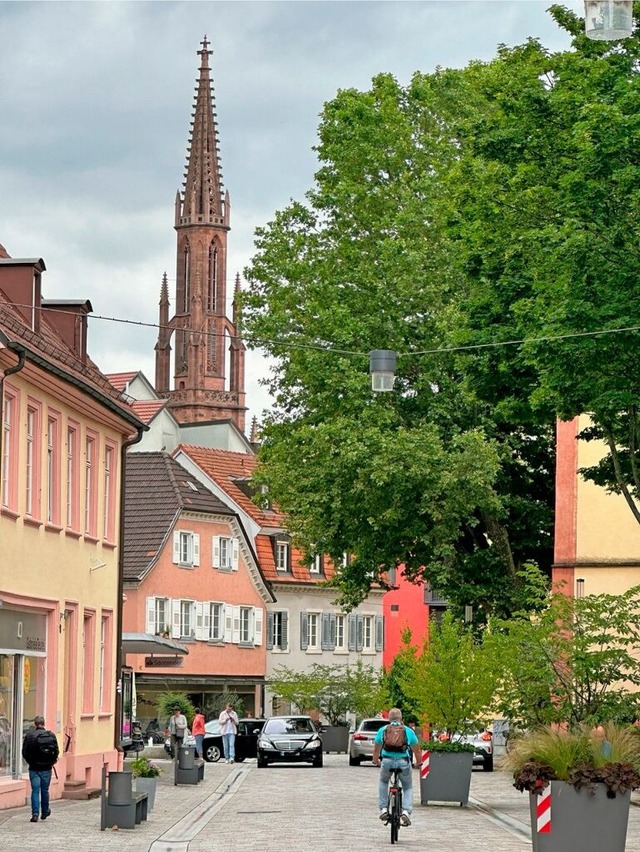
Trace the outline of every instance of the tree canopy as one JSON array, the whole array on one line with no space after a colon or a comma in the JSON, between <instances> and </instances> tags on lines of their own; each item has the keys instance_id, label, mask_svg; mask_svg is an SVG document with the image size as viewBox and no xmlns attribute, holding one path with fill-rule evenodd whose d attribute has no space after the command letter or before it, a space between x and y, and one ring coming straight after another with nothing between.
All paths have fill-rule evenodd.
<instances>
[{"instance_id":1,"label":"tree canopy","mask_svg":"<svg viewBox=\"0 0 640 852\"><path fill-rule=\"evenodd\" d=\"M635 407L637 332L566 337L639 325L640 304L634 281L637 217L639 111L636 36L617 48L587 41L572 13L553 6L555 20L575 34L572 50L551 55L535 39L515 48L500 47L494 61L416 75L404 88L389 73L376 76L369 91L341 90L322 112L317 149L320 166L304 201L294 201L256 234L256 252L246 273L250 286L243 303L244 334L276 360L269 385L277 404L262 426L261 477L289 518L292 532L309 552L327 552L339 567L344 551L353 556L335 577L342 603L354 606L388 570L402 564L409 578L425 578L458 606L473 602L476 615L507 615L523 604L519 570L527 559L548 570L552 559L554 421L588 411L594 419L585 437L604 439L613 452L589 476L632 496L637 488L636 457L640 431ZM395 393L375 396L368 387L367 352L384 347L399 353Z\"/></svg>"}]
</instances>

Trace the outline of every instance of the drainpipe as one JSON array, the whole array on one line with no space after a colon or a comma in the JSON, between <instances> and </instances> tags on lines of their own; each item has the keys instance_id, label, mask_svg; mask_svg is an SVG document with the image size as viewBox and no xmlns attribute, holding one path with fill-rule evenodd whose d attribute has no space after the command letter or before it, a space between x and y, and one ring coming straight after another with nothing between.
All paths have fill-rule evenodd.
<instances>
[{"instance_id":1,"label":"drainpipe","mask_svg":"<svg viewBox=\"0 0 640 852\"><path fill-rule=\"evenodd\" d=\"M26 351L23 347L16 343L7 342L7 347L18 354L18 363L4 370L0 376L0 483L2 480L2 465L3 453L2 448L4 433L4 422L3 418L4 404L4 381L7 376L19 372L24 368L26 359Z\"/></svg>"},{"instance_id":2,"label":"drainpipe","mask_svg":"<svg viewBox=\"0 0 640 852\"><path fill-rule=\"evenodd\" d=\"M122 651L124 575L124 528L126 461L128 448L140 442L148 426L138 427L137 435L122 444L120 456L121 485L120 492L120 512L118 568L117 604L116 619L116 655L117 663L116 674L120 689L116 689L114 728L114 743L116 751L123 755L123 749L121 743L122 689L122 669L125 657Z\"/></svg>"}]
</instances>

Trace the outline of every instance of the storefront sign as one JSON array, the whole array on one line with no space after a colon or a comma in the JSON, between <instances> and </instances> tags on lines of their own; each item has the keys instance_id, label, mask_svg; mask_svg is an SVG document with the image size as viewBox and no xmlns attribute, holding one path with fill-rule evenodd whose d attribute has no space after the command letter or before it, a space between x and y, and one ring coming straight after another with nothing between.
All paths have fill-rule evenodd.
<instances>
[{"instance_id":1,"label":"storefront sign","mask_svg":"<svg viewBox=\"0 0 640 852\"><path fill-rule=\"evenodd\" d=\"M183 657L179 656L149 656L145 658L145 667L181 667L183 662Z\"/></svg>"},{"instance_id":2,"label":"storefront sign","mask_svg":"<svg viewBox=\"0 0 640 852\"><path fill-rule=\"evenodd\" d=\"M10 609L5 606L0 609L0 647L9 650L20 652L42 653L46 652L46 615Z\"/></svg>"}]
</instances>

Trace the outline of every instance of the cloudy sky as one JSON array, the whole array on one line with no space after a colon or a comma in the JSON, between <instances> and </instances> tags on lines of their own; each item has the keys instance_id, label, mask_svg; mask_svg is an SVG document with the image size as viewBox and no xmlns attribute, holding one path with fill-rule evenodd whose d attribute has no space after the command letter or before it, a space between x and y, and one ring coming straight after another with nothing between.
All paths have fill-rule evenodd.
<instances>
[{"instance_id":1,"label":"cloudy sky","mask_svg":"<svg viewBox=\"0 0 640 852\"><path fill-rule=\"evenodd\" d=\"M311 186L316 165L312 149L321 108L341 88L367 89L374 74L389 71L406 84L414 71L430 72L437 66L461 67L473 59L491 59L499 43L518 44L533 35L551 49L563 49L569 41L545 11L552 0L431 0L228 2L15 2L0 0L0 241L12 257L44 257L47 268L42 289L46 298L90 298L95 315L155 323L162 273L175 277L174 199L183 174L198 60L196 53L204 33L210 38L224 180L231 197L229 285L251 258L254 229ZM140 368L153 380L155 330L92 318L89 336L90 355L105 372ZM264 359L249 352L246 367L249 415L259 415L270 402L257 380L264 374ZM565 5L581 12L581 0L565 0Z\"/></svg>"}]
</instances>

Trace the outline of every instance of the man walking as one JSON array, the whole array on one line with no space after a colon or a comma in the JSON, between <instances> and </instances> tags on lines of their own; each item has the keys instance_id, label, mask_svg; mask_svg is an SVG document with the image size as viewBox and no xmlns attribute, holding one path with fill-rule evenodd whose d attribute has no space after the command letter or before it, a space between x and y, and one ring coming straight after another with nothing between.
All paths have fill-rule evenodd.
<instances>
[{"instance_id":1,"label":"man walking","mask_svg":"<svg viewBox=\"0 0 640 852\"><path fill-rule=\"evenodd\" d=\"M28 730L24 738L22 750L22 755L29 768L29 776L31 787L31 822L37 822L40 814L43 821L51 814L49 800L49 789L51 780L52 768L57 761L59 754L59 747L55 734L45 728L45 720L43 716L39 715L34 718L34 727Z\"/></svg>"},{"instance_id":2,"label":"man walking","mask_svg":"<svg viewBox=\"0 0 640 852\"><path fill-rule=\"evenodd\" d=\"M227 763L233 763L235 758L235 738L237 731L238 721L238 717L233 708L232 704L228 703L225 709L220 713L219 720L223 743L224 753Z\"/></svg>"},{"instance_id":3,"label":"man walking","mask_svg":"<svg viewBox=\"0 0 640 852\"><path fill-rule=\"evenodd\" d=\"M382 766L379 776L378 803L380 820L388 821L387 803L388 799L388 786L391 770L399 768L403 794L403 811L401 817L402 824L406 826L410 825L413 799L412 772L412 751L419 768L421 761L418 739L414 731L402 723L402 711L393 707L389 712L389 724L381 728L376 735L372 759L374 766Z\"/></svg>"}]
</instances>

